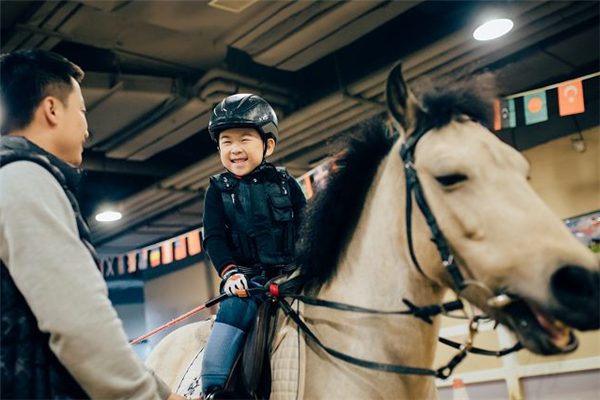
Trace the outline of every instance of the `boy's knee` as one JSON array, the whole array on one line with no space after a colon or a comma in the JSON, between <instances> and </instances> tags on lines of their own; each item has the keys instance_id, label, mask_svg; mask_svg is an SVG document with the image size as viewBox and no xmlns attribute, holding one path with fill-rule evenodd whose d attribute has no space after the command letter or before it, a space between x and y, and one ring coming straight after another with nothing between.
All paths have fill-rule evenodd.
<instances>
[{"instance_id":1,"label":"boy's knee","mask_svg":"<svg viewBox=\"0 0 600 400\"><path fill-rule=\"evenodd\" d=\"M256 316L258 305L254 300L235 297L231 297L222 302L217 317L217 321L233 326L246 332L250 329L252 323Z\"/></svg>"}]
</instances>

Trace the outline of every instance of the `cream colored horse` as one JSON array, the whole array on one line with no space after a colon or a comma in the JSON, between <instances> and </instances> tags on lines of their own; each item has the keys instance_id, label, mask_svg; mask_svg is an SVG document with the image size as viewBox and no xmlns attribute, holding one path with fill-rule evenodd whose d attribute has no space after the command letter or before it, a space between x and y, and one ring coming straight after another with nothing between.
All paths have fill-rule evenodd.
<instances>
[{"instance_id":1,"label":"cream colored horse","mask_svg":"<svg viewBox=\"0 0 600 400\"><path fill-rule=\"evenodd\" d=\"M397 67L388 80L388 105L408 138L426 126L426 133L416 146L414 164L427 201L467 283L459 295L511 329L526 348L538 354L553 354L574 350L577 340L568 326L583 330L599 328L598 259L578 242L528 185L528 163L516 150L504 144L478 121L484 122L490 94L481 83L432 93L419 102L411 95ZM418 207L413 204L411 233L416 257L423 273L414 266L407 249L405 165L399 155L403 139L392 142L387 149L373 143L386 141L383 137L367 136L345 152L339 172L314 202L301 246L300 258L305 272L314 282L308 293L319 298L382 310L406 309L402 299L421 305L439 303L453 283L431 238L431 231ZM414 317L367 316L308 306L302 312L304 320L325 345L357 358L392 364L425 368L432 368L439 329L438 318L430 325ZM378 372L337 360L310 342L303 342L307 351L300 360L297 390L290 397L304 399L433 399L437 396L434 378ZM196 336L207 332L209 324L195 324L171 333L152 353L147 362L177 390L184 371L203 344ZM508 307L491 307L489 301L501 292L509 295L514 302ZM273 365L281 365L283 346L278 343L272 354ZM285 398L277 389L271 397Z\"/></svg>"}]
</instances>

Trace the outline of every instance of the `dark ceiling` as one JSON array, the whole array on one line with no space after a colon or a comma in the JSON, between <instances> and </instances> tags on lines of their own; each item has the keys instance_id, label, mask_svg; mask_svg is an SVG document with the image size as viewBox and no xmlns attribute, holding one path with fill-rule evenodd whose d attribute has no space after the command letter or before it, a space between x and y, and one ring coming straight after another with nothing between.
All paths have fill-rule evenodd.
<instances>
[{"instance_id":1,"label":"dark ceiling","mask_svg":"<svg viewBox=\"0 0 600 400\"><path fill-rule=\"evenodd\" d=\"M280 115L281 140L271 162L286 166L296 177L308 171L327 155L329 139L382 112L384 82L388 68L401 59L408 80L456 79L480 71L494 71L503 94L512 94L596 72L599 68L599 5L598 1L211 1L1 1L1 43L2 53L22 48L40 48L59 52L83 67L87 75L82 87L88 108L91 139L86 148L84 167L88 173L82 196L83 209L92 224L93 236L101 254L119 253L167 238L201 225L203 192L209 177L222 169L206 130L211 107L225 96L237 92L253 92L266 98ZM509 132L500 131L499 136L521 150L598 123L596 111L580 121L580 127L559 119ZM479 23L495 14L514 19L515 27L506 37L490 42L475 42L470 35ZM123 220L102 225L93 220L94 213L107 204L123 212ZM588 106L597 111L598 80L587 89L595 100ZM247 7L236 12L219 8L230 5Z\"/></svg>"}]
</instances>

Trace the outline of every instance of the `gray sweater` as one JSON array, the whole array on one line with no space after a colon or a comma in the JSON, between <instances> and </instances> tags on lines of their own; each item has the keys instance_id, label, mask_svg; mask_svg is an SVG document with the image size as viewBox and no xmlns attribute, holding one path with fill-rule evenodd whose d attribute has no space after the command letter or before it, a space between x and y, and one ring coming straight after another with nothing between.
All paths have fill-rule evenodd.
<instances>
[{"instance_id":1,"label":"gray sweater","mask_svg":"<svg viewBox=\"0 0 600 400\"><path fill-rule=\"evenodd\" d=\"M80 240L73 211L66 195L54 177L42 167L29 161L17 161L0 169L0 256L38 321L39 329L50 334L50 347L57 357L92 399L133 399L156 400L166 399L171 391L167 385L144 366L129 344L121 322L107 296L107 287L90 254Z\"/></svg>"}]
</instances>

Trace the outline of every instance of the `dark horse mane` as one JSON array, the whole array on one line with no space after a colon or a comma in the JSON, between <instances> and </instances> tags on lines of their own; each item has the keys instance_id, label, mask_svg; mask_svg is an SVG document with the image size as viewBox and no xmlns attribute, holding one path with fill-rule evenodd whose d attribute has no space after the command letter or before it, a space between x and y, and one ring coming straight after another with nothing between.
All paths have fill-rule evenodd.
<instances>
[{"instance_id":1,"label":"dark horse mane","mask_svg":"<svg viewBox=\"0 0 600 400\"><path fill-rule=\"evenodd\" d=\"M335 147L342 150L332 157L336 161L330 166L326 187L316 193L309 203L303 219L296 248L297 261L310 289L317 289L330 280L335 274L339 257L350 239L358 221L369 189L379 166L399 136L389 134L385 126L383 117L378 117L340 140ZM481 74L470 79L449 85L440 85L424 92L420 99L423 108L427 111L424 122L434 128L440 128L464 114L490 128L493 115L493 103L496 93L492 77L488 74Z\"/></svg>"}]
</instances>

